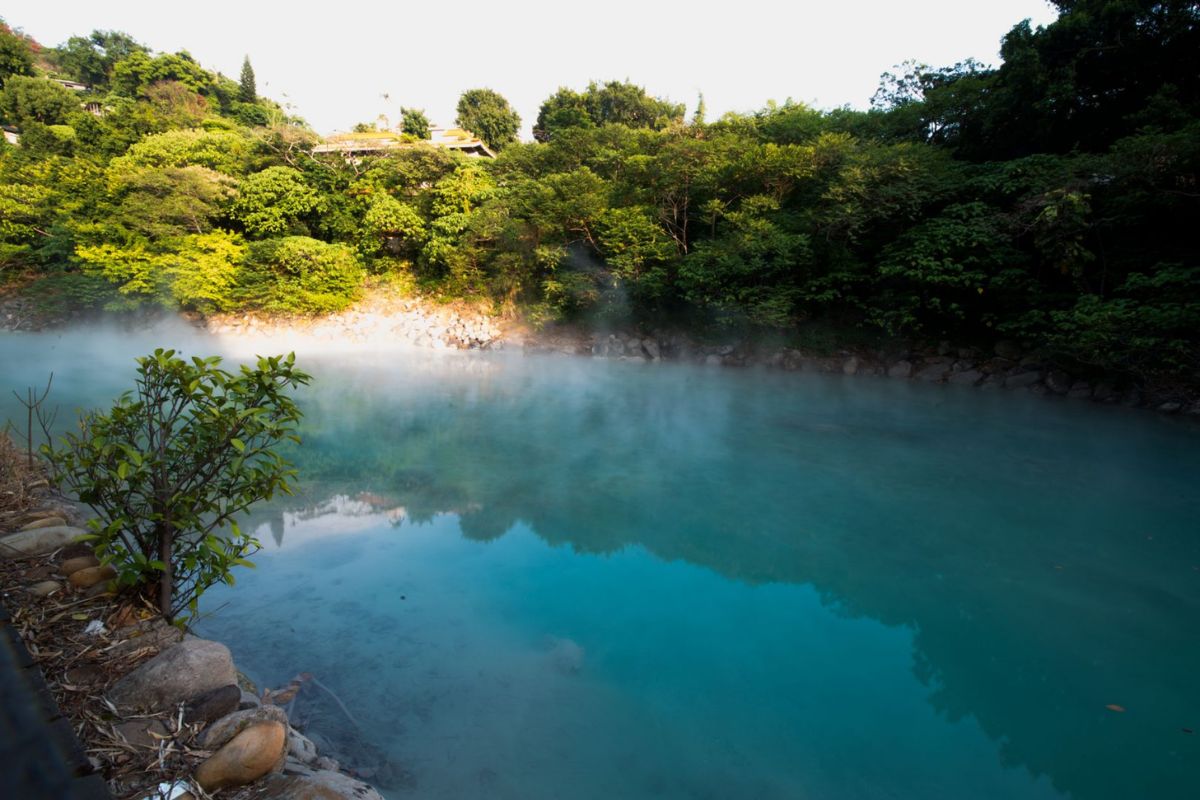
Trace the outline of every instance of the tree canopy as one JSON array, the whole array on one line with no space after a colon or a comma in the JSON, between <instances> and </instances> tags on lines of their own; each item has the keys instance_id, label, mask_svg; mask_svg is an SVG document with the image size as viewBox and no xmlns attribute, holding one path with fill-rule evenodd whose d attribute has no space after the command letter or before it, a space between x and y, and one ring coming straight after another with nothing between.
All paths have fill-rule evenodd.
<instances>
[{"instance_id":1,"label":"tree canopy","mask_svg":"<svg viewBox=\"0 0 1200 800\"><path fill-rule=\"evenodd\" d=\"M503 96L491 89L482 88L465 91L460 97L457 106L456 124L480 137L490 149L499 151L516 141L521 122L520 117Z\"/></svg>"},{"instance_id":2,"label":"tree canopy","mask_svg":"<svg viewBox=\"0 0 1200 800\"><path fill-rule=\"evenodd\" d=\"M869 111L816 109L791 100L707 121L701 109L685 122L685 108L627 81L592 82L582 90L561 87L540 105L533 144L516 141L521 120L501 95L477 88L460 97L457 121L500 153L497 159L474 159L368 126L363 136L398 141L398 147L352 159L312 152L318 137L267 98L244 101L238 82L206 71L185 53L157 54L112 31L69 41L42 60L96 81L87 92L72 92L40 76L10 72L0 95L0 117L20 131L20 146L0 148L0 266L58 301L121 308L153 302L202 310L244 308L317 313L350 303L367 275L390 274L437 296L481 299L537 323L620 319L793 338L822 325L856 341L950 342L981 349L1009 339L1078 374L1128 383L1200 385L1200 264L1191 233L1200 171L1200 78L1193 64L1200 22L1194 3L1129 0L1061 1L1059 19L1041 28L1018 22L1004 38L999 67L969 61L939 68L908 61L884 75ZM420 110L403 108L400 130L425 139L429 122Z\"/></svg>"}]
</instances>

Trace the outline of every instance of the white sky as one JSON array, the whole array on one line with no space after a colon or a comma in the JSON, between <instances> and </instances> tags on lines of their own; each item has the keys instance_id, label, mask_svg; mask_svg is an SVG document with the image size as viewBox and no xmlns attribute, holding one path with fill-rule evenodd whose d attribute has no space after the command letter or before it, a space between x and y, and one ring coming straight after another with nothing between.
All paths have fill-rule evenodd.
<instances>
[{"instance_id":1,"label":"white sky","mask_svg":"<svg viewBox=\"0 0 1200 800\"><path fill-rule=\"evenodd\" d=\"M159 52L186 49L205 66L237 78L244 54L250 54L260 93L287 104L323 134L386 114L396 124L401 104L425 109L435 124L451 125L460 92L485 85L505 95L521 115L526 138L541 102L561 84L581 90L590 79L630 79L655 95L686 103L690 115L702 90L711 120L727 111L750 111L789 97L821 108L866 107L882 72L909 58L941 67L970 57L996 64L1000 37L1024 17L1042 25L1055 19L1047 0L824 0L818 3L757 0L669 0L595 0L587 4L562 0L509 0L503 3L456 0L449 2L271 2L211 0L198 4L139 0L28 2L3 13L6 20L49 47L96 28L123 30Z\"/></svg>"}]
</instances>

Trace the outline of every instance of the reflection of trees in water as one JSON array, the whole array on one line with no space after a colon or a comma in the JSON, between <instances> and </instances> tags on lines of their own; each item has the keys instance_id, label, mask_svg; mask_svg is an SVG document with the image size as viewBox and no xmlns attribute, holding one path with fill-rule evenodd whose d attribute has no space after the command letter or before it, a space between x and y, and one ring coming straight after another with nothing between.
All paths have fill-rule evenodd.
<instances>
[{"instance_id":1,"label":"reflection of trees in water","mask_svg":"<svg viewBox=\"0 0 1200 800\"><path fill-rule=\"evenodd\" d=\"M1195 543L1182 539L1195 504L1164 505L1161 496L1137 496L1145 487L1105 468L1106 447L1049 457L1036 429L980 439L973 419L909 398L895 408L833 381L790 393L780 377L660 369L629 380L628 372L595 370L583 376L567 368L507 375L440 376L437 391L402 381L331 388L308 403L304 446L294 458L312 492L377 495L418 523L446 510L458 513L465 537L495 540L520 520L549 542L601 554L637 544L665 559L683 559L743 582L811 583L837 611L914 630L914 673L930 689L929 702L949 720L972 716L999 745L1004 763L1045 775L1078 798L1165 795L1192 784L1198 740L1179 731L1196 712L1197 644L1182 639L1200 605L1195 574L1179 566L1187 559L1200 562ZM1154 507L1165 528L1151 549L1142 534L1113 528L1112 505L1080 503L1106 480L1128 494L1122 502ZM1118 716L1103 708L1112 701L1131 708Z\"/></svg>"}]
</instances>

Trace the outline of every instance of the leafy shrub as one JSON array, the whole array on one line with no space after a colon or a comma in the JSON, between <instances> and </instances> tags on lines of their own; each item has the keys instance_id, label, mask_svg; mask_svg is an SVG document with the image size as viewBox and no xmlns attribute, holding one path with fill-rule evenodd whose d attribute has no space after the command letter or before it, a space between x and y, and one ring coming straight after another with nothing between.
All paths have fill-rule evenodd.
<instances>
[{"instance_id":1,"label":"leafy shrub","mask_svg":"<svg viewBox=\"0 0 1200 800\"><path fill-rule=\"evenodd\" d=\"M243 180L239 188L239 195L234 201L231 208L232 215L243 224L248 235L255 238L286 235L290 233L307 231L298 220L320 208L320 197L316 190L308 185L299 171L289 167L275 166L250 175Z\"/></svg>"},{"instance_id":2,"label":"leafy shrub","mask_svg":"<svg viewBox=\"0 0 1200 800\"><path fill-rule=\"evenodd\" d=\"M66 435L60 447L43 447L59 480L95 511L90 537L102 562L114 565L119 585L147 589L157 583L159 610L170 620L186 609L195 614L198 597L215 582L233 583L232 567L252 565L245 558L257 550L258 542L238 528L237 519L251 505L280 491L287 493L294 471L275 449L282 440L299 441L294 431L302 414L286 391L310 382L309 376L295 368L294 355L260 358L255 367L243 366L237 375L220 369L218 357L183 359L159 348L150 356L139 358L136 392L122 394L109 412L90 412L80 419L78 432Z\"/></svg>"},{"instance_id":3,"label":"leafy shrub","mask_svg":"<svg viewBox=\"0 0 1200 800\"><path fill-rule=\"evenodd\" d=\"M250 243L240 293L243 303L268 311L280 313L324 313L342 310L360 295L364 271L354 251L346 245L325 243L308 237L295 236Z\"/></svg>"}]
</instances>

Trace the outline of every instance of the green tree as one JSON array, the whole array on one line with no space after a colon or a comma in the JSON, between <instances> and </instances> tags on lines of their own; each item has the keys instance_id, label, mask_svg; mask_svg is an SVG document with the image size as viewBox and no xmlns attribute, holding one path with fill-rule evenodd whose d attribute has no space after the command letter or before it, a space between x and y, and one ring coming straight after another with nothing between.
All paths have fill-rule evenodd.
<instances>
[{"instance_id":1,"label":"green tree","mask_svg":"<svg viewBox=\"0 0 1200 800\"><path fill-rule=\"evenodd\" d=\"M401 108L402 118L401 129L403 133L413 136L419 139L430 139L430 122L423 109L407 108Z\"/></svg>"},{"instance_id":2,"label":"green tree","mask_svg":"<svg viewBox=\"0 0 1200 800\"><path fill-rule=\"evenodd\" d=\"M537 120L533 128L534 138L540 142L549 142L557 132L572 128L593 128L595 124L588 111L586 99L582 94L565 87L561 87L540 106Z\"/></svg>"},{"instance_id":3,"label":"green tree","mask_svg":"<svg viewBox=\"0 0 1200 800\"><path fill-rule=\"evenodd\" d=\"M238 98L241 102L248 103L253 103L257 101L257 91L254 71L247 54L244 59L240 74L239 85Z\"/></svg>"},{"instance_id":4,"label":"green tree","mask_svg":"<svg viewBox=\"0 0 1200 800\"><path fill-rule=\"evenodd\" d=\"M28 40L23 36L14 31L0 19L0 87L1 89L12 76L33 76L33 59Z\"/></svg>"},{"instance_id":5,"label":"green tree","mask_svg":"<svg viewBox=\"0 0 1200 800\"><path fill-rule=\"evenodd\" d=\"M279 492L289 493L295 472L277 450L281 441L299 441L295 431L302 413L287 392L309 382L309 376L295 368L295 354L260 358L254 367L243 366L237 374L221 370L219 357L181 359L171 350L159 350L139 360L135 392L123 394L108 412L91 412L81 417L78 432L67 434L60 446L45 448L61 484L69 488L96 513L90 536L100 560L117 568L119 585L150 591L157 583L158 609L170 621L186 610L195 615L200 594L216 582L234 583L234 566L253 566L246 558L258 549L257 541L238 527L238 519L250 506Z\"/></svg>"},{"instance_id":6,"label":"green tree","mask_svg":"<svg viewBox=\"0 0 1200 800\"><path fill-rule=\"evenodd\" d=\"M68 117L80 109L79 98L73 91L44 78L13 76L6 83L0 94L0 116L18 126L25 126L32 122L48 125L59 125L67 123Z\"/></svg>"},{"instance_id":7,"label":"green tree","mask_svg":"<svg viewBox=\"0 0 1200 800\"><path fill-rule=\"evenodd\" d=\"M493 150L500 151L506 146L516 141L521 122L521 118L504 97L491 89L481 88L468 90L461 95L457 105L456 124L480 137Z\"/></svg>"},{"instance_id":8,"label":"green tree","mask_svg":"<svg viewBox=\"0 0 1200 800\"><path fill-rule=\"evenodd\" d=\"M95 30L88 37L72 37L53 52L53 58L58 68L70 78L86 84L93 89L103 89L108 87L114 65L119 61L135 52L147 52L145 48L124 32Z\"/></svg>"},{"instance_id":9,"label":"green tree","mask_svg":"<svg viewBox=\"0 0 1200 800\"><path fill-rule=\"evenodd\" d=\"M375 255L383 251L398 253L414 250L422 244L427 236L425 222L412 206L401 202L389 195L381 193L373 197L363 220L362 251L368 255Z\"/></svg>"},{"instance_id":10,"label":"green tree","mask_svg":"<svg viewBox=\"0 0 1200 800\"><path fill-rule=\"evenodd\" d=\"M244 303L270 312L316 314L340 311L360 295L365 272L353 249L343 244L331 244L303 236L293 236L250 243L239 290L239 299Z\"/></svg>"},{"instance_id":11,"label":"green tree","mask_svg":"<svg viewBox=\"0 0 1200 800\"><path fill-rule=\"evenodd\" d=\"M319 209L321 201L319 193L305 181L304 174L290 167L274 166L248 176L241 182L238 195L231 207L232 216L242 223L250 238L264 238L295 233L308 233L300 220Z\"/></svg>"},{"instance_id":12,"label":"green tree","mask_svg":"<svg viewBox=\"0 0 1200 800\"><path fill-rule=\"evenodd\" d=\"M192 165L183 167L141 168L120 173L113 181L114 193L119 199L111 220L130 230L136 231L151 239L208 232L233 191L231 178L206 167Z\"/></svg>"}]
</instances>

